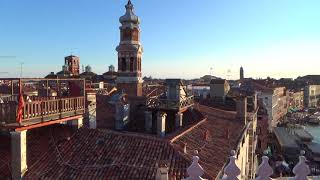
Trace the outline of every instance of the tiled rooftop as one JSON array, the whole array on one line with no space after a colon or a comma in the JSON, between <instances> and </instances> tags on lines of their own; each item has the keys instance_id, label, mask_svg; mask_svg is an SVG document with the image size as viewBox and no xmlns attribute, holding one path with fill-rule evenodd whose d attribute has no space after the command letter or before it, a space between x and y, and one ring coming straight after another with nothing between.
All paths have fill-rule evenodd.
<instances>
[{"instance_id":1,"label":"tiled rooftop","mask_svg":"<svg viewBox=\"0 0 320 180\"><path fill-rule=\"evenodd\" d=\"M170 179L181 179L186 177L186 169L191 163L191 158L195 150L199 150L200 163L206 171L205 178L214 179L222 169L227 160L231 149L234 149L237 144L237 140L244 125L235 120L235 112L225 111L199 105L197 109L208 117L207 119L185 127L172 137L163 139L150 135L126 132L117 132L110 130L105 130L99 129L95 130L82 128L73 134L70 128L60 125L50 126L28 131L28 171L25 179L60 179L64 178L69 179L137 179L141 180L146 179L155 179L157 168L157 164L165 164L168 166ZM5 153L0 151L0 157L10 158L10 145L7 146ZM6 166L0 167L0 176L8 177ZM181 147L183 143L187 143L187 154L184 154ZM208 132L208 140L203 139L205 132ZM191 116L188 111L185 116Z\"/></svg>"},{"instance_id":2,"label":"tiled rooftop","mask_svg":"<svg viewBox=\"0 0 320 180\"><path fill-rule=\"evenodd\" d=\"M231 150L237 146L237 138L241 135L241 131L245 125L235 119L235 112L225 111L204 106L199 105L199 111L203 113L207 116L207 120L200 123L191 130L180 137L172 143L178 147L181 147L185 142L187 145L187 155L190 160L194 154L194 150L199 150L200 164L204 169L206 173L205 178L214 179L219 173L227 161ZM205 140L204 135L207 130L209 139ZM227 138L228 134L229 131L229 138Z\"/></svg>"},{"instance_id":3,"label":"tiled rooftop","mask_svg":"<svg viewBox=\"0 0 320 180\"><path fill-rule=\"evenodd\" d=\"M169 175L175 175L178 180L186 176L185 170L191 164L166 141L148 136L121 133L107 130L98 130L80 129L77 134L68 141L64 142L49 150L39 161L40 163L30 167L25 179L57 179L61 178L74 179L121 179L125 180L130 179L155 179L157 168L157 164L166 163L169 168Z\"/></svg>"},{"instance_id":4,"label":"tiled rooftop","mask_svg":"<svg viewBox=\"0 0 320 180\"><path fill-rule=\"evenodd\" d=\"M0 136L0 170L0 179L5 179L6 177L10 177L11 173L10 172L10 166L11 166L9 162L10 162L10 154L8 150L9 148L10 150L10 137Z\"/></svg>"},{"instance_id":5,"label":"tiled rooftop","mask_svg":"<svg viewBox=\"0 0 320 180\"><path fill-rule=\"evenodd\" d=\"M55 137L55 141L58 143L65 141L70 137L71 137L74 131L70 127L62 125L54 125L31 130L28 131L27 136L27 156L28 166L32 166L36 162L38 161L40 157L50 149L52 144L52 136ZM11 154L10 149L11 149L10 144L10 136L6 135L0 135L0 143L1 141L0 148L0 179L5 179L11 176L10 169ZM4 163L5 165L1 164Z\"/></svg>"}]
</instances>

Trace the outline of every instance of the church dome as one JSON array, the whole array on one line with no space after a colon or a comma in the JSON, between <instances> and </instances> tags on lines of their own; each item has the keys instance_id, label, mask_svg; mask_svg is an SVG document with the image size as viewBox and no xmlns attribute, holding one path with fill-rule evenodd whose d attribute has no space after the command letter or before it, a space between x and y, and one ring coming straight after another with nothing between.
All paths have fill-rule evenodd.
<instances>
[{"instance_id":1,"label":"church dome","mask_svg":"<svg viewBox=\"0 0 320 180\"><path fill-rule=\"evenodd\" d=\"M140 22L140 21L139 17L134 14L133 10L134 8L131 2L131 0L129 0L126 6L125 5L126 9L126 14L120 17L119 21L123 24L124 23L128 23L139 24Z\"/></svg>"}]
</instances>

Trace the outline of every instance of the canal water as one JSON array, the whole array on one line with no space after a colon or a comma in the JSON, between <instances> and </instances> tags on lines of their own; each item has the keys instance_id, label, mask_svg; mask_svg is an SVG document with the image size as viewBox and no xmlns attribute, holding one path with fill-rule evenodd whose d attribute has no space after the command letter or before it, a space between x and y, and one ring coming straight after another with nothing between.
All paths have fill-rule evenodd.
<instances>
[{"instance_id":1,"label":"canal water","mask_svg":"<svg viewBox=\"0 0 320 180\"><path fill-rule=\"evenodd\" d=\"M320 126L306 126L306 129L314 138L313 142L318 143L320 144Z\"/></svg>"}]
</instances>

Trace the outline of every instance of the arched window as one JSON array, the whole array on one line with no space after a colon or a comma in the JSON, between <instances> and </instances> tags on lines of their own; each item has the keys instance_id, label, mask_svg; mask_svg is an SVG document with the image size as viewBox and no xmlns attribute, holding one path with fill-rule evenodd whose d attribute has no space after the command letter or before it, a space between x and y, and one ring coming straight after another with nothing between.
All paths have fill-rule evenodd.
<instances>
[{"instance_id":1,"label":"arched window","mask_svg":"<svg viewBox=\"0 0 320 180\"><path fill-rule=\"evenodd\" d=\"M125 72L126 70L127 62L126 64L126 59L124 58L122 58L121 66L122 72Z\"/></svg>"},{"instance_id":2,"label":"arched window","mask_svg":"<svg viewBox=\"0 0 320 180\"><path fill-rule=\"evenodd\" d=\"M130 59L130 72L133 72L134 68L134 58L132 56Z\"/></svg>"},{"instance_id":3,"label":"arched window","mask_svg":"<svg viewBox=\"0 0 320 180\"><path fill-rule=\"evenodd\" d=\"M139 71L141 71L141 58L139 56Z\"/></svg>"}]
</instances>

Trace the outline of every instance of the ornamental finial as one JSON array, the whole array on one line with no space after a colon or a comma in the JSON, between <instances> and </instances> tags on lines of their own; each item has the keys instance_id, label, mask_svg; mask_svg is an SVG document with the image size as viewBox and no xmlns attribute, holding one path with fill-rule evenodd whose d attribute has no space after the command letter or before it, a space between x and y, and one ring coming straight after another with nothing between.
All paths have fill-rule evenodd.
<instances>
[{"instance_id":1,"label":"ornamental finial","mask_svg":"<svg viewBox=\"0 0 320 180\"><path fill-rule=\"evenodd\" d=\"M128 2L126 6L127 10L128 8L131 9L133 8L133 5L131 1L132 0L128 0Z\"/></svg>"}]
</instances>

